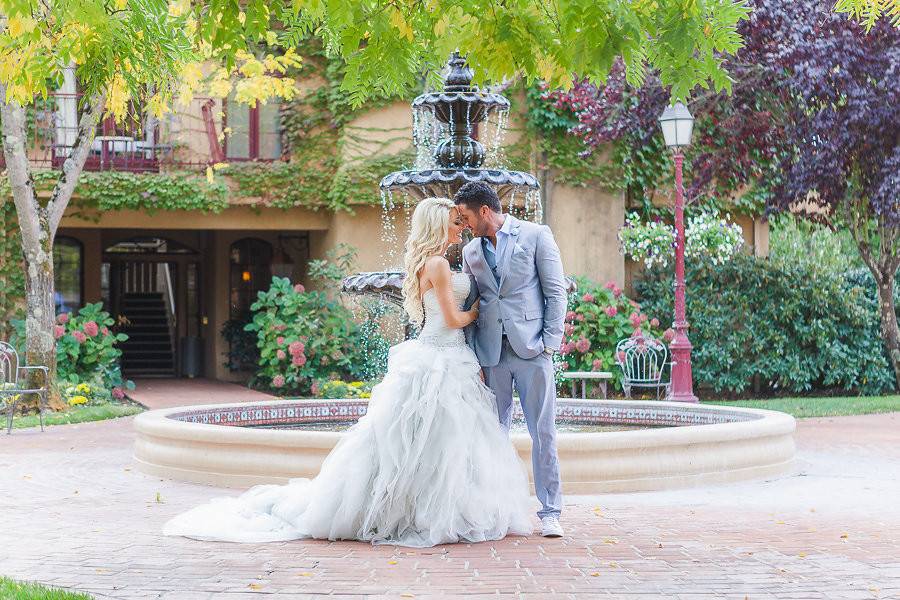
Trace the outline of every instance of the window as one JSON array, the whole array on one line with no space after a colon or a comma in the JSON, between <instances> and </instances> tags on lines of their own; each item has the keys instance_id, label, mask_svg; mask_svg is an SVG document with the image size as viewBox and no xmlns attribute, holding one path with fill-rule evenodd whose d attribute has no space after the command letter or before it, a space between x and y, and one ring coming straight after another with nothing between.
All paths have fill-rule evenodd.
<instances>
[{"instance_id":1,"label":"window","mask_svg":"<svg viewBox=\"0 0 900 600\"><path fill-rule=\"evenodd\" d=\"M232 160L274 160L281 158L281 138L280 107L278 103L258 104L252 108L245 104L239 103L229 97L225 110L225 125L230 132L225 139L225 150L226 158Z\"/></svg>"},{"instance_id":2,"label":"window","mask_svg":"<svg viewBox=\"0 0 900 600\"><path fill-rule=\"evenodd\" d=\"M256 300L258 292L266 290L270 287L272 276L272 269L273 249L271 244L263 240L252 238L244 238L233 243L230 249L230 318L237 320L249 320L251 312L250 307Z\"/></svg>"},{"instance_id":3,"label":"window","mask_svg":"<svg viewBox=\"0 0 900 600\"><path fill-rule=\"evenodd\" d=\"M60 236L55 239L53 251L54 265L54 284L55 288L54 299L56 313L77 311L82 305L82 298L83 250L81 242L74 238Z\"/></svg>"}]
</instances>

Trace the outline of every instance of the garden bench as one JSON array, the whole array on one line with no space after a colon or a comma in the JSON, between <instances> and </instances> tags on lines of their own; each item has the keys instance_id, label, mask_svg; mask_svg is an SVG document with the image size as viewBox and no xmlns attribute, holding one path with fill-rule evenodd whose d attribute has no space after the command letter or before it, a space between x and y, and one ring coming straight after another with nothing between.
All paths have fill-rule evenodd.
<instances>
[{"instance_id":1,"label":"garden bench","mask_svg":"<svg viewBox=\"0 0 900 600\"><path fill-rule=\"evenodd\" d=\"M41 431L43 431L43 413L49 390L49 369L44 366L24 366L20 364L18 353L13 346L5 342L0 342L0 401L7 405L8 413L7 418L8 434L11 433L15 408L18 401L23 395L37 394L39 398L39 410ZM42 387L28 387L28 374L32 371L38 371L44 374Z\"/></svg>"},{"instance_id":2,"label":"garden bench","mask_svg":"<svg viewBox=\"0 0 900 600\"><path fill-rule=\"evenodd\" d=\"M603 399L607 399L607 382L613 378L612 372L598 371L568 371L561 374L563 379L571 380L572 392L572 397L576 398L576 381L581 379L581 399L587 398L587 383L589 380L598 382L602 392Z\"/></svg>"},{"instance_id":3,"label":"garden bench","mask_svg":"<svg viewBox=\"0 0 900 600\"><path fill-rule=\"evenodd\" d=\"M615 359L623 374L623 388L626 398L631 398L631 391L632 387L654 388L656 392L656 399L660 400L660 389L665 390L665 397L669 397L670 389L670 381L663 381L663 374L668 366L671 374L671 366L669 350L664 343L649 335L639 335L620 340L616 346Z\"/></svg>"}]
</instances>

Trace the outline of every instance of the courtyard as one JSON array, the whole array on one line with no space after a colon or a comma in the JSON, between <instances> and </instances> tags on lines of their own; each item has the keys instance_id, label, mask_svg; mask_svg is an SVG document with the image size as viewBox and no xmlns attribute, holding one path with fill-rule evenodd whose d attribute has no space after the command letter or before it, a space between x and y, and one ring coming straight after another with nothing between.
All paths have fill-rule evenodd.
<instances>
[{"instance_id":1,"label":"courtyard","mask_svg":"<svg viewBox=\"0 0 900 600\"><path fill-rule=\"evenodd\" d=\"M894 501L900 494L900 446L896 443L900 413L798 420L796 466L791 474L777 479L699 488L645 493L566 497L563 519L568 534L560 539L511 537L495 543L468 544L416 550L349 542L303 541L253 545L213 543L161 536L163 522L192 505L234 491L157 479L138 472L132 465L133 417L49 428L44 434L28 428L0 438L0 558L5 576L91 593L96 598L204 599L209 598L476 598L792 598L815 599L896 598L900 593L900 516ZM166 401L158 392L145 398L152 404Z\"/></svg>"}]
</instances>

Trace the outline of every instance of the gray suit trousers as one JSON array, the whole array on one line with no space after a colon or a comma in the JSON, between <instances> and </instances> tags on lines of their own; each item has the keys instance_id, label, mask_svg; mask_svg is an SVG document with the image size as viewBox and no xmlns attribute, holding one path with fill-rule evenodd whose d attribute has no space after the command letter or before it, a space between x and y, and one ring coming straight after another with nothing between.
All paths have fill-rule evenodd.
<instances>
[{"instance_id":1,"label":"gray suit trousers","mask_svg":"<svg viewBox=\"0 0 900 600\"><path fill-rule=\"evenodd\" d=\"M561 512L561 502L560 477L556 441L555 412L556 397L553 362L550 356L542 353L532 359L522 359L515 352L504 337L500 360L496 366L484 368L487 385L494 391L501 425L508 431L511 423L513 410L513 385L518 393L532 443L532 462L536 495L542 506L537 516L559 516Z\"/></svg>"}]
</instances>

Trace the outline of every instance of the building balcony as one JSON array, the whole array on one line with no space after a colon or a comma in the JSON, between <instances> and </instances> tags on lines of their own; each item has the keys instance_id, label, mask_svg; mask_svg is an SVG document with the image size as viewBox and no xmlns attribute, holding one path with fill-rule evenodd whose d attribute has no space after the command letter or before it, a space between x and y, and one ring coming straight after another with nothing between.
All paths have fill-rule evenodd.
<instances>
[{"instance_id":1,"label":"building balcony","mask_svg":"<svg viewBox=\"0 0 900 600\"><path fill-rule=\"evenodd\" d=\"M275 160L280 158L280 139L277 130L267 138L260 132L259 121L238 113L235 107L227 123L231 148L221 135L226 123L225 109L221 101L208 98L195 98L190 105L160 119L147 115L129 116L123 125L107 119L100 123L84 166L85 171L160 172L170 170L201 169L215 162L253 160ZM71 154L78 134L78 95L58 93L28 109L27 150L30 163L34 168L59 169ZM260 146L270 150L270 157L258 156ZM5 168L5 157L0 152L0 168Z\"/></svg>"}]
</instances>

